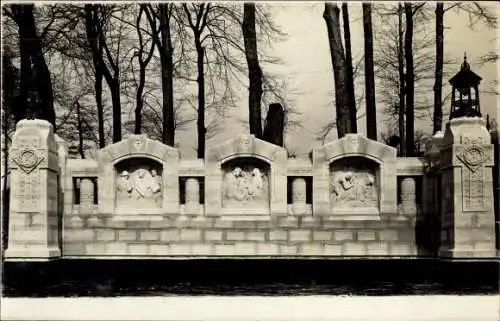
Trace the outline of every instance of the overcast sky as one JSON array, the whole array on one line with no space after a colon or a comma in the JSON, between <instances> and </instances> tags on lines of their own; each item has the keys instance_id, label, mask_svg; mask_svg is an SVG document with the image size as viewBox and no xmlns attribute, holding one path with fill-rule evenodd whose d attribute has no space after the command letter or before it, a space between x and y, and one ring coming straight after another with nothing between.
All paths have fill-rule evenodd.
<instances>
[{"instance_id":1,"label":"overcast sky","mask_svg":"<svg viewBox=\"0 0 500 321\"><path fill-rule=\"evenodd\" d=\"M274 17L276 22L287 35L285 41L273 44L272 53L283 60L283 65L272 68L272 71L281 75L296 94L292 95L296 109L302 112L303 129L288 134L286 138L287 148L299 154L309 153L313 145L320 143L316 139L319 129L335 118L333 82L333 76L325 23L322 16L324 6L323 2L271 2ZM465 51L472 69L483 78L481 89L491 91L495 89L493 82L498 78L498 67L494 65L482 66L478 63L478 58L491 51L495 51L497 32L478 24L472 31L468 26L469 21L466 15L460 15L450 10L445 17L445 55L461 63ZM361 57L363 50L363 30L361 18L361 3L349 2L350 14L352 51L354 57ZM208 146L233 138L236 133L247 133L248 129L238 121L226 121L225 132L208 141ZM484 94L480 97L483 114L494 115L498 108L497 96ZM248 119L247 102L247 92L243 87L240 104L232 119ZM196 147L192 131L177 134L183 149L189 146ZM416 124L416 128L430 133L432 123L431 118L427 117ZM384 107L378 104L379 131L383 130L385 117L380 110ZM358 119L358 131L365 134L365 117ZM443 97L450 92L451 88L448 84L448 79L444 79ZM452 72L459 71L460 64L448 68ZM429 31L433 33L434 21L430 21ZM336 139L335 129L330 138ZM443 108L449 111L449 102ZM361 106L360 114L364 113L364 106ZM374 28L378 27L374 16ZM377 47L377 38L373 45ZM428 98L432 101L432 92Z\"/></svg>"}]
</instances>

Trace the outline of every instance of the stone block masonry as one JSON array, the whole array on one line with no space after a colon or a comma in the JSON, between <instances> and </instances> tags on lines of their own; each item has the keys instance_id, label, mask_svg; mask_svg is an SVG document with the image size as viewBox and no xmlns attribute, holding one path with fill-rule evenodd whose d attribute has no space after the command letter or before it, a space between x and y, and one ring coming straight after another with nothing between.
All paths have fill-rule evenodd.
<instances>
[{"instance_id":1,"label":"stone block masonry","mask_svg":"<svg viewBox=\"0 0 500 321\"><path fill-rule=\"evenodd\" d=\"M283 228L282 224L269 222L267 228L256 228L258 221L246 221L246 224L238 225L239 220L229 221L225 218L214 218L211 226L199 227L199 217L183 218L183 228L176 228L164 223L163 228L151 229L139 224L132 228L133 222L127 222L128 228L111 229L106 227L113 225L105 220L100 220L98 227L68 228L64 231L63 255L74 257L128 256L137 257L167 257L171 256L194 257L224 256L241 257L323 257L327 258L344 257L368 257L415 256L415 240L408 237L415 235L413 223L390 222L384 225L379 222L365 223L361 225L344 221L341 228L331 228L331 219L320 220L319 227ZM165 220L172 220L171 216ZM162 226L159 222L156 226Z\"/></svg>"}]
</instances>

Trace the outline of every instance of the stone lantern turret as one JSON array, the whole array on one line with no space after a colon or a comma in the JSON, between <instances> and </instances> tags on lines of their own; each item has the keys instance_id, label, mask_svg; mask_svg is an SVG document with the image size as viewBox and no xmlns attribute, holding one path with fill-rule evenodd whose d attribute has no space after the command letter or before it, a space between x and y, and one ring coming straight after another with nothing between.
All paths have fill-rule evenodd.
<instances>
[{"instance_id":1,"label":"stone lantern turret","mask_svg":"<svg viewBox=\"0 0 500 321\"><path fill-rule=\"evenodd\" d=\"M464 61L459 72L452 77L449 82L452 87L452 97L451 104L450 119L461 117L481 117L478 86L482 78L472 71L467 60L466 54L464 54Z\"/></svg>"}]
</instances>

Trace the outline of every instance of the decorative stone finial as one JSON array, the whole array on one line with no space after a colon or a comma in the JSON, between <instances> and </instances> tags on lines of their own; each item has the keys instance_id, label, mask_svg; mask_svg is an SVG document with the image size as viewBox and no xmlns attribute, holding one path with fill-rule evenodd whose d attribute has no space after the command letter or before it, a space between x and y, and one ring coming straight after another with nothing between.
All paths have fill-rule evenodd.
<instances>
[{"instance_id":1,"label":"decorative stone finial","mask_svg":"<svg viewBox=\"0 0 500 321\"><path fill-rule=\"evenodd\" d=\"M469 64L467 61L467 56L465 51L464 53L464 61L462 65L462 69L470 69L470 65Z\"/></svg>"}]
</instances>

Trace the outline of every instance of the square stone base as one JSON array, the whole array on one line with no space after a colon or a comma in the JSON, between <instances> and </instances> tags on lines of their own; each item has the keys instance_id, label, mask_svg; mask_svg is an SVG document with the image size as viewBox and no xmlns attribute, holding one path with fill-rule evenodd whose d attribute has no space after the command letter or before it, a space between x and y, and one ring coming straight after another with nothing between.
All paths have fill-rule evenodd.
<instances>
[{"instance_id":1,"label":"square stone base","mask_svg":"<svg viewBox=\"0 0 500 321\"><path fill-rule=\"evenodd\" d=\"M34 246L32 247L22 248L10 247L5 250L5 261L46 261L54 259L61 257L61 252L59 248L55 247Z\"/></svg>"}]
</instances>

